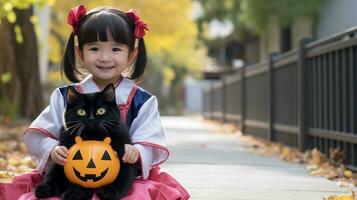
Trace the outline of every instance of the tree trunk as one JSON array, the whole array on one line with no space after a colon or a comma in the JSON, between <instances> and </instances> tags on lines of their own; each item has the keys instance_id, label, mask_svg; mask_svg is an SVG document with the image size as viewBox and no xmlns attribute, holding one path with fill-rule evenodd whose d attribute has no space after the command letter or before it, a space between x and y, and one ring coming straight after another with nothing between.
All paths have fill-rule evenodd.
<instances>
[{"instance_id":1,"label":"tree trunk","mask_svg":"<svg viewBox=\"0 0 357 200\"><path fill-rule=\"evenodd\" d=\"M17 20L16 24L21 27L23 42L19 44L16 40L16 36L14 30L15 24L9 24L4 18L0 26L0 43L4 44L0 50L0 65L1 63L0 71L10 71L12 74L12 79L10 83L5 85L5 92L2 96L0 93L0 98L4 96L10 97L10 101L17 102L18 108L18 113L21 117L32 118L39 114L43 107L43 102L42 91L39 74L39 68L38 53L37 40L33 24L31 23L29 19L33 14L33 9L31 6L29 9L23 10L16 10Z\"/></svg>"},{"instance_id":2,"label":"tree trunk","mask_svg":"<svg viewBox=\"0 0 357 200\"><path fill-rule=\"evenodd\" d=\"M20 88L20 81L17 75L16 65L16 61L14 51L14 46L12 43L13 32L11 31L12 27L6 20L2 20L0 24L0 44L2 44L0 50L0 76L10 72L11 76L11 80L6 83L0 81L0 112L5 112L1 114L11 115L10 113L6 113L6 110L9 111L9 101L14 108L18 108L19 104L19 100L21 99ZM13 113L16 115L19 113Z\"/></svg>"},{"instance_id":3,"label":"tree trunk","mask_svg":"<svg viewBox=\"0 0 357 200\"><path fill-rule=\"evenodd\" d=\"M21 90L20 111L21 115L28 118L33 118L39 114L43 107L43 103L42 90L39 73L39 68L38 51L37 40L35 32L34 25L30 22L30 18L33 14L33 9L31 6L29 9L23 10L16 10L17 18L17 24L21 27L23 39L23 43L17 43L16 40L12 40L15 47L15 55L17 55L17 65L16 65L21 84Z\"/></svg>"}]
</instances>

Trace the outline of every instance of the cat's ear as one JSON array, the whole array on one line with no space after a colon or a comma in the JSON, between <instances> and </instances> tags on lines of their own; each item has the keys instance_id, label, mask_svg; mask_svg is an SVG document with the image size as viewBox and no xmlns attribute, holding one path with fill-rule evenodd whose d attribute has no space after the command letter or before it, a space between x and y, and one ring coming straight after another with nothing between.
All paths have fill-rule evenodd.
<instances>
[{"instance_id":1,"label":"cat's ear","mask_svg":"<svg viewBox=\"0 0 357 200\"><path fill-rule=\"evenodd\" d=\"M80 95L74 87L70 86L67 87L67 92L66 96L67 102L68 105L73 103L76 102L80 101Z\"/></svg>"},{"instance_id":2,"label":"cat's ear","mask_svg":"<svg viewBox=\"0 0 357 200\"><path fill-rule=\"evenodd\" d=\"M115 89L113 84L108 84L104 89L102 92L102 99L108 102L111 102L116 103L115 96Z\"/></svg>"}]
</instances>

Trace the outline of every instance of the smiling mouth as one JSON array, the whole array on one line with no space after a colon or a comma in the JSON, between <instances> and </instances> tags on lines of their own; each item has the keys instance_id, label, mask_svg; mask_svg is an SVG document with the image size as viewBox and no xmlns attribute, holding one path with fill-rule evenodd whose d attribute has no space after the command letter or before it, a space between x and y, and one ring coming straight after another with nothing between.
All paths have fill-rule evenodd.
<instances>
[{"instance_id":1,"label":"smiling mouth","mask_svg":"<svg viewBox=\"0 0 357 200\"><path fill-rule=\"evenodd\" d=\"M102 70L109 70L114 68L114 66L106 67L100 66L98 66L96 67Z\"/></svg>"},{"instance_id":2,"label":"smiling mouth","mask_svg":"<svg viewBox=\"0 0 357 200\"><path fill-rule=\"evenodd\" d=\"M97 177L95 174L85 174L85 176L81 176L79 171L77 171L73 166L73 171L74 169L75 174L80 180L85 181L85 182L89 180L93 180L93 182L99 181L100 180L107 174L108 170L108 168L101 173L100 176Z\"/></svg>"}]
</instances>

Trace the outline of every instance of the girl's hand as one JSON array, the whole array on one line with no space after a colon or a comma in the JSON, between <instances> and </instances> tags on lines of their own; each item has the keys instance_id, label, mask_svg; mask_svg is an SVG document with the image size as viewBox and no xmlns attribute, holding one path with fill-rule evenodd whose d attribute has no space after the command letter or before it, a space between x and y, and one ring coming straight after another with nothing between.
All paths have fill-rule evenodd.
<instances>
[{"instance_id":1,"label":"girl's hand","mask_svg":"<svg viewBox=\"0 0 357 200\"><path fill-rule=\"evenodd\" d=\"M64 146L56 146L51 152L51 158L53 161L54 162L59 165L63 166L66 162L66 158L68 154L68 149Z\"/></svg>"},{"instance_id":2,"label":"girl's hand","mask_svg":"<svg viewBox=\"0 0 357 200\"><path fill-rule=\"evenodd\" d=\"M131 164L135 164L137 161L139 157L139 150L134 146L129 144L125 144L125 152L122 158L123 162L126 163Z\"/></svg>"}]
</instances>

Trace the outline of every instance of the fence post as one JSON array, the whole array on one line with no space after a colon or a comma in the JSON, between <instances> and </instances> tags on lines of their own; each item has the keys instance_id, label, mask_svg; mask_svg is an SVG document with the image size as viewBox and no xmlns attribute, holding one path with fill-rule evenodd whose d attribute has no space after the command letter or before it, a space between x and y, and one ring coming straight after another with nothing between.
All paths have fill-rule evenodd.
<instances>
[{"instance_id":1,"label":"fence post","mask_svg":"<svg viewBox=\"0 0 357 200\"><path fill-rule=\"evenodd\" d=\"M308 38L304 38L300 40L298 50L298 63L297 67L298 95L298 145L299 149L303 151L307 148L306 125L306 91L306 81L305 74L306 76L305 70L307 63L306 48L306 44L310 42L312 40Z\"/></svg>"},{"instance_id":2,"label":"fence post","mask_svg":"<svg viewBox=\"0 0 357 200\"><path fill-rule=\"evenodd\" d=\"M268 138L266 138L270 141L273 141L274 137L273 123L274 111L274 106L273 108L274 102L274 91L273 86L274 74L273 70L274 65L273 58L276 54L277 53L272 53L269 55L268 68L268 89L269 87L268 95L269 95L267 104L268 108L268 131L267 129Z\"/></svg>"},{"instance_id":3,"label":"fence post","mask_svg":"<svg viewBox=\"0 0 357 200\"><path fill-rule=\"evenodd\" d=\"M222 78L222 123L225 123L226 121L226 107L225 103L226 97L226 83L225 78L226 80L225 76L222 76L221 80Z\"/></svg>"},{"instance_id":4,"label":"fence post","mask_svg":"<svg viewBox=\"0 0 357 200\"><path fill-rule=\"evenodd\" d=\"M241 119L240 123L241 129L241 133L244 134L245 132L245 123L244 125L245 117L245 67L244 65L241 69L241 95L240 93L241 99Z\"/></svg>"}]
</instances>

